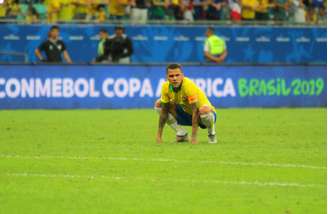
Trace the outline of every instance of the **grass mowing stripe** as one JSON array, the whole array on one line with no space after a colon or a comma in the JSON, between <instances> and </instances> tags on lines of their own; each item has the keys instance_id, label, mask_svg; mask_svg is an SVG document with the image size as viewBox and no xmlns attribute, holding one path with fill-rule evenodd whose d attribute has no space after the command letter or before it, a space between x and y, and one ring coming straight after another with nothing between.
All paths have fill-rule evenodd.
<instances>
[{"instance_id":1,"label":"grass mowing stripe","mask_svg":"<svg viewBox=\"0 0 328 214\"><path fill-rule=\"evenodd\" d=\"M155 162L163 162L186 163L191 163L189 162L196 163L208 164L210 163L224 165L248 166L260 167L264 167L287 168L303 168L307 169L326 170L326 167L321 166L307 165L302 164L280 163L276 163L254 162L240 162L226 161L204 160L179 160L175 159L157 158L152 158L148 159L128 157L104 157L82 156L51 156L47 155L41 156L34 156L16 155L0 154L0 158L13 159L56 159L79 160L102 160L125 161L132 161Z\"/></svg>"},{"instance_id":2,"label":"grass mowing stripe","mask_svg":"<svg viewBox=\"0 0 328 214\"><path fill-rule=\"evenodd\" d=\"M132 178L115 176L95 175L88 175L66 174L49 174L39 173L22 172L18 173L10 173L0 174L0 175L12 177L35 177L54 178L75 179L79 179L83 178L88 179L103 179L107 180L120 181L120 180L128 182L134 180L140 180L149 182L154 181L158 182L159 181L164 181L178 183L186 183L184 182L195 183L217 184L228 185L245 185L249 186L270 187L285 187L308 188L322 188L325 186L322 184L305 184L293 182L287 182L265 181L266 182L258 181L235 181L213 180L215 179L207 180L181 179L160 178L156 178L136 177Z\"/></svg>"}]
</instances>

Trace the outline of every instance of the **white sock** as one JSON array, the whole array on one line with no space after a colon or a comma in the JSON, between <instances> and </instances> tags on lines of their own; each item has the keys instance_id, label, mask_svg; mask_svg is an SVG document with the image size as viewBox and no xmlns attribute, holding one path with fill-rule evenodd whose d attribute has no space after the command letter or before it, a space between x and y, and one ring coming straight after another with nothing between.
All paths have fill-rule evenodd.
<instances>
[{"instance_id":1,"label":"white sock","mask_svg":"<svg viewBox=\"0 0 328 214\"><path fill-rule=\"evenodd\" d=\"M216 134L215 125L215 117L213 112L211 112L209 113L200 115L201 120L204 125L208 128L208 134L210 135L214 135Z\"/></svg>"},{"instance_id":2,"label":"white sock","mask_svg":"<svg viewBox=\"0 0 328 214\"><path fill-rule=\"evenodd\" d=\"M168 114L168 119L166 123L175 131L177 136L184 136L188 133L187 132L182 126L178 125L177 121L171 113ZM154 110L160 114L161 110L161 108L157 107L155 107Z\"/></svg>"}]
</instances>

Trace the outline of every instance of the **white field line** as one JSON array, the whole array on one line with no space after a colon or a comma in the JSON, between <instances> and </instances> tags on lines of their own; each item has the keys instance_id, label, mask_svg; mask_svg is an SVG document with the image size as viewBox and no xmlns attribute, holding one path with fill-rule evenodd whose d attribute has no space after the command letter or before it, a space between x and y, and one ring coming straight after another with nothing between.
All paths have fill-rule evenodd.
<instances>
[{"instance_id":1,"label":"white field line","mask_svg":"<svg viewBox=\"0 0 328 214\"><path fill-rule=\"evenodd\" d=\"M79 156L63 156L41 155L39 156L35 155L31 156L24 155L20 155L0 154L0 158L11 159L36 159L34 160L42 159L52 159L75 160L98 160L121 161L130 161L153 162L163 162L186 163L192 163L213 164L224 165L245 166L262 167L285 168L302 168L307 169L326 170L326 167L322 166L308 165L301 164L281 163L256 162L241 162L213 160L182 160L162 158L152 158L148 159L128 157L111 157Z\"/></svg>"},{"instance_id":2,"label":"white field line","mask_svg":"<svg viewBox=\"0 0 328 214\"><path fill-rule=\"evenodd\" d=\"M228 181L212 179L203 180L201 179L198 180L194 179L182 179L160 178L134 177L132 178L115 176L95 175L87 175L65 174L51 174L37 173L24 172L20 173L8 173L0 174L0 176L17 177L32 177L49 178L72 179L86 179L90 180L97 179L101 179L113 181L119 181L132 182L137 180L145 182L169 182L180 183L211 184L234 185L250 186L265 187L283 187L289 188L287 187L304 188L324 188L324 185L320 184L306 184L291 182L275 182L267 181L269 182L255 181Z\"/></svg>"}]
</instances>

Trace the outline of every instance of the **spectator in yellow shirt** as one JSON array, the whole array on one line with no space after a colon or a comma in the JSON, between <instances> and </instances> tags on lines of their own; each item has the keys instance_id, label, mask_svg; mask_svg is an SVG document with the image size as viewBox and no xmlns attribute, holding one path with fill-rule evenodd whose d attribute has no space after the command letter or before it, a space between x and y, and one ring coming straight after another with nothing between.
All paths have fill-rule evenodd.
<instances>
[{"instance_id":1,"label":"spectator in yellow shirt","mask_svg":"<svg viewBox=\"0 0 328 214\"><path fill-rule=\"evenodd\" d=\"M245 20L250 21L255 19L255 13L256 9L258 6L258 1L256 0L243 0L241 1L242 9L242 19Z\"/></svg>"},{"instance_id":2,"label":"spectator in yellow shirt","mask_svg":"<svg viewBox=\"0 0 328 214\"><path fill-rule=\"evenodd\" d=\"M63 22L69 22L73 20L76 6L74 3L74 0L60 0L61 5L61 9L59 15L59 20Z\"/></svg>"},{"instance_id":3,"label":"spectator in yellow shirt","mask_svg":"<svg viewBox=\"0 0 328 214\"><path fill-rule=\"evenodd\" d=\"M96 20L98 23L102 23L106 21L107 17L106 11L106 7L103 5L98 5L97 8L96 16Z\"/></svg>"},{"instance_id":4,"label":"spectator in yellow shirt","mask_svg":"<svg viewBox=\"0 0 328 214\"><path fill-rule=\"evenodd\" d=\"M88 0L76 0L74 1L75 7L76 5L74 19L81 20L85 20L87 17L88 9L87 5L88 1L87 3Z\"/></svg>"},{"instance_id":5,"label":"spectator in yellow shirt","mask_svg":"<svg viewBox=\"0 0 328 214\"><path fill-rule=\"evenodd\" d=\"M110 19L116 20L120 20L125 18L126 12L126 7L128 3L128 1L126 0L110 0L109 6Z\"/></svg>"},{"instance_id":6,"label":"spectator in yellow shirt","mask_svg":"<svg viewBox=\"0 0 328 214\"><path fill-rule=\"evenodd\" d=\"M18 3L20 2L17 0L7 0L9 1L5 2L6 6L6 18L13 19L17 19L18 17L21 13L20 8Z\"/></svg>"},{"instance_id":7,"label":"spectator in yellow shirt","mask_svg":"<svg viewBox=\"0 0 328 214\"><path fill-rule=\"evenodd\" d=\"M269 10L268 10L270 6L268 0L258 0L258 4L256 10L255 19L261 21L265 21L269 20Z\"/></svg>"},{"instance_id":8,"label":"spectator in yellow shirt","mask_svg":"<svg viewBox=\"0 0 328 214\"><path fill-rule=\"evenodd\" d=\"M0 4L0 19L5 17L6 15L6 5L4 4Z\"/></svg>"},{"instance_id":9,"label":"spectator in yellow shirt","mask_svg":"<svg viewBox=\"0 0 328 214\"><path fill-rule=\"evenodd\" d=\"M47 4L47 8L48 22L51 23L56 23L58 22L59 14L61 7L61 3L58 1L53 1L49 0L45 3Z\"/></svg>"}]
</instances>

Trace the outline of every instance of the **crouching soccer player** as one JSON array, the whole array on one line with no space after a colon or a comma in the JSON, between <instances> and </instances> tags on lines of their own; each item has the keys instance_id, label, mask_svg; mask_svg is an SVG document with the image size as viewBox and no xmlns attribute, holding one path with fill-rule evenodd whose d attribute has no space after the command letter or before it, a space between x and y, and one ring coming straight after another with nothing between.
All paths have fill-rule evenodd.
<instances>
[{"instance_id":1,"label":"crouching soccer player","mask_svg":"<svg viewBox=\"0 0 328 214\"><path fill-rule=\"evenodd\" d=\"M165 122L176 132L176 137L178 142L188 141L188 134L182 126L185 125L192 126L191 143L196 144L197 142L197 134L198 126L204 129L208 128L208 143L217 143L215 127L216 117L215 109L211 104L203 91L193 82L188 78L184 76L181 66L178 64L171 64L167 66L166 73L167 81L163 84L161 98L155 102L155 110L160 113L159 124L157 135L157 143L162 143L162 135Z\"/></svg>"}]
</instances>

